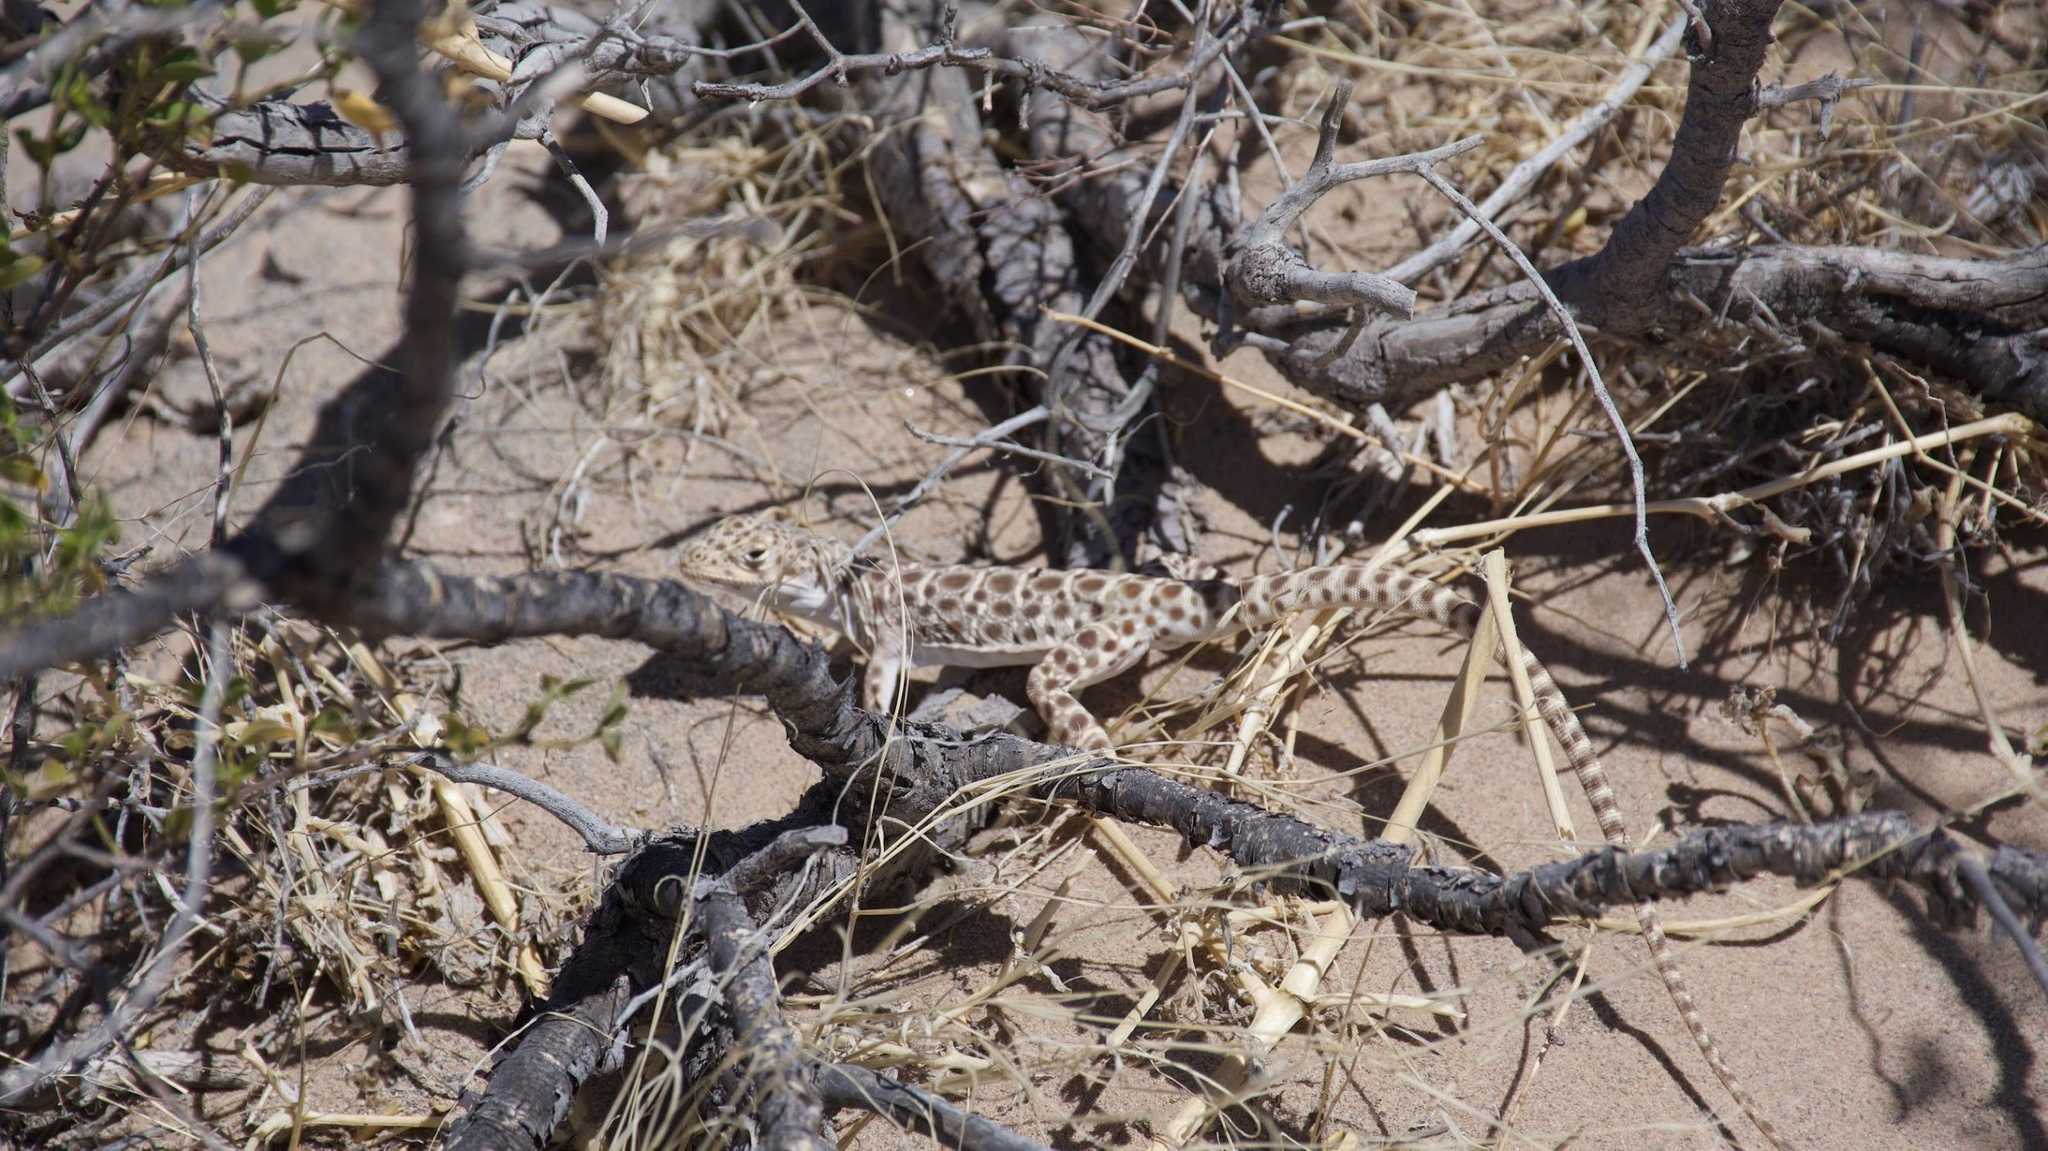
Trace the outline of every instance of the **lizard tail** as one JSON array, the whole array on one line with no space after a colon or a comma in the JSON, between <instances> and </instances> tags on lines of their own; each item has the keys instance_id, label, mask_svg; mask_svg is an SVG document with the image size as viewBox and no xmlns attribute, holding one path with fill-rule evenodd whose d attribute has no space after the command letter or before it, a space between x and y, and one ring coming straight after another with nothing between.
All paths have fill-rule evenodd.
<instances>
[{"instance_id":1,"label":"lizard tail","mask_svg":"<svg viewBox=\"0 0 2048 1151\"><path fill-rule=\"evenodd\" d=\"M1297 611L1340 607L1403 612L1413 617L1432 620L1468 637L1475 632L1482 615L1478 605L1452 589L1406 573L1337 565L1257 578L1242 583L1241 620L1248 628L1269 624ZM1540 715L1569 760L1608 843L1625 851L1632 843L1614 794L1593 745L1553 678L1533 654L1523 649L1522 659ZM1676 961L1653 903L1639 901L1635 911L1655 968L1703 1058L1750 1121L1778 1151L1791 1151L1791 1144L1780 1135L1724 1058L1708 1031Z\"/></svg>"},{"instance_id":2,"label":"lizard tail","mask_svg":"<svg viewBox=\"0 0 2048 1151\"><path fill-rule=\"evenodd\" d=\"M1585 793L1607 842L1623 851L1631 848L1631 840L1614 794L1592 743L1549 673L1532 653L1522 650L1523 662L1540 714L1565 753ZM1707 1028L1673 954L1654 904L1646 900L1636 904L1635 915L1659 976L1700 1053L1729 1094L1760 1133L1777 1151L1791 1151L1793 1145L1779 1134L1733 1069L1727 1064ZM1468 634L1478 624L1479 610L1457 612L1459 620L1470 619L1460 630Z\"/></svg>"}]
</instances>

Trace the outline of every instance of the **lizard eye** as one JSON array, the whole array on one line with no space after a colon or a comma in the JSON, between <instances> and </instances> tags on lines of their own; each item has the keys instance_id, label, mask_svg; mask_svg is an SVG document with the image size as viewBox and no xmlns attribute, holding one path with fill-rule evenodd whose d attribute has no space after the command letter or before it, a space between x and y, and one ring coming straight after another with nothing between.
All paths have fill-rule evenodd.
<instances>
[{"instance_id":1,"label":"lizard eye","mask_svg":"<svg viewBox=\"0 0 2048 1151\"><path fill-rule=\"evenodd\" d=\"M749 549L743 553L743 558L748 565L755 567L761 567L765 562L768 555L768 550L762 546Z\"/></svg>"}]
</instances>

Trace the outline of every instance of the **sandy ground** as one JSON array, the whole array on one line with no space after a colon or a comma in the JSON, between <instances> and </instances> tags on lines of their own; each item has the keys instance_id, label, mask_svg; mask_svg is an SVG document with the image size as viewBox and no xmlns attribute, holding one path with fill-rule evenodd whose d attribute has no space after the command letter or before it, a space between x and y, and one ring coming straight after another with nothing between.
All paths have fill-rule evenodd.
<instances>
[{"instance_id":1,"label":"sandy ground","mask_svg":"<svg viewBox=\"0 0 2048 1151\"><path fill-rule=\"evenodd\" d=\"M1770 689L1808 721L1841 732L1850 768L1877 774L1870 805L1960 816L1958 828L1988 841L2048 849L2048 825L2037 805L1982 802L2009 786L1942 630L1932 577L1879 588L1838 643L1818 642L1758 564L1723 566L1718 541L1689 527L1659 526L1696 660L1675 667L1654 592L1618 524L1517 536L1508 549L1524 591L1520 630L1580 707L1635 829L1784 817L1787 800L1765 750L1721 711L1732 688ZM645 420L595 387L588 313L555 319L473 368L404 550L462 572L513 572L546 563L567 479L577 477L561 554L568 565L663 575L673 543L714 515L787 503L809 489L812 519L851 538L871 515L869 497L903 490L944 453L903 427L967 434L983 425L990 392L950 380L914 333L823 301L790 313L751 345L758 362L726 380L743 395L745 419L694 443L686 422ZM1412 1012L1290 1037L1269 1060L1278 1138L1311 1141L1351 1129L1365 1142L1452 1146L1481 1135L1519 1082L1508 1147L1763 1147L1702 1063L1633 937L1567 930L1559 938L1589 951L1584 994L1551 1030L1530 1010L1550 971L1503 941L1453 939L1384 921L1363 927L1331 971L1326 991L1433 995L1462 1007L1462 1021ZM1782 1129L1806 1148L2048 1148L2047 1009L2009 942L1984 930L1936 931L1909 895L1853 883L1810 913L1682 947L1695 995L1724 1051ZM1106 1025L1014 1008L1067 995L1093 1018L1121 1018L1174 951L1169 927L1065 817L1028 813L982 837L964 865L923 893L905 948L844 959L832 931L802 945L785 966L797 1020L809 1026L836 992L886 997L906 1044L932 1059L958 1041L926 1042L929 1015L993 979L1062 879L1072 881L1052 918L1059 957L965 1027L1024 1070L1021 1083L990 1073L971 1093L976 1105L1060 1146L1142 1146L1142 1134L1101 1120L1169 1115L1187 1096L1186 1082L1153 1060L1209 1023L1248 1017L1215 983L1177 982L1154 1016L1168 1025L1113 1074L1091 1044ZM394 342L401 193L285 194L280 211L204 264L210 335L233 374L268 377L293 342L326 332L296 354L262 432L236 508L251 510L290 459L318 401ZM620 765L593 746L503 759L626 823L739 825L784 811L814 776L756 700L679 702L635 693ZM1412 628L1351 639L1331 656L1300 706L1292 767L1268 780L1272 800L1349 833L1375 832L1441 708L1462 648ZM1202 558L1237 573L1278 568L1268 527L1282 508L1313 509L1324 482L1304 474L1326 436L1198 379L1179 377L1166 395L1177 446L1201 484ZM1493 685L1487 731L1462 745L1423 827L1436 858L1511 870L1560 856L1526 747L1499 728L1507 696ZM204 542L213 444L163 420L130 416L99 440L90 464L156 562ZM1976 615L1987 698L2021 732L2047 721L2040 538L2016 532L1979 573L1990 611ZM1039 523L1015 466L978 459L897 531L904 548L932 558L1031 562ZM459 675L468 715L509 725L548 674L620 681L648 658L630 645L556 640L425 653ZM339 1021L303 1054L273 1060L321 1109L421 1110L435 1094L374 1058L372 1030ZM432 1075L459 1082L519 1010L512 988L466 989L424 981L408 989ZM534 190L545 182L526 153L489 185L475 217L483 242L544 244L562 232ZM569 833L515 803L500 811L525 874L588 883L596 870ZM1231 665L1228 652L1093 692L1098 711L1202 690ZM1151 859L1197 898L1225 898L1223 863L1163 832L1130 828ZM1679 922L1784 907L1799 893L1769 882L1668 910ZM190 358L172 363L154 387L173 402L204 391ZM1245 938L1246 956L1282 965L1292 953L1281 935ZM559 709L564 731L589 723L603 704L595 691ZM1022 672L977 676L972 688L1021 700ZM204 1108L238 1139L243 1100L222 1096ZM1249 353L1221 368L1284 391ZM205 1044L233 1051L239 1031L228 1011ZM1490 513L1452 500L1430 522L1450 523ZM505 281L485 274L471 284L479 302L500 299ZM1569 790L1581 836L1596 835L1589 809ZM1383 532L1416 504L1411 497L1371 525ZM875 1124L854 1145L900 1144ZM844 1023L829 1023L819 1042L851 1041ZM479 343L489 303L464 330Z\"/></svg>"}]
</instances>

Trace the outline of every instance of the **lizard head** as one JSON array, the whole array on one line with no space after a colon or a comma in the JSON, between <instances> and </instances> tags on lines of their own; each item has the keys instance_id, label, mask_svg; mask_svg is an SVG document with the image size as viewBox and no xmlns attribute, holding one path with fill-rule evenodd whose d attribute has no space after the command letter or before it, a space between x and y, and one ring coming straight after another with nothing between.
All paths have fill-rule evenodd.
<instances>
[{"instance_id":1,"label":"lizard head","mask_svg":"<svg viewBox=\"0 0 2048 1151\"><path fill-rule=\"evenodd\" d=\"M685 579L731 589L796 612L815 613L830 610L839 578L851 562L850 547L765 514L722 518L685 547L678 557L678 568Z\"/></svg>"}]
</instances>

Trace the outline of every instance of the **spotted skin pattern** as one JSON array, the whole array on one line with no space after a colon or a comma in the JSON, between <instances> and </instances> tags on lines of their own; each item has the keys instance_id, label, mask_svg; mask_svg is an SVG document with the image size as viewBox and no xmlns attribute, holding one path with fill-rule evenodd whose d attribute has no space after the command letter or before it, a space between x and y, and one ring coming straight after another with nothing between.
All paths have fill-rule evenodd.
<instances>
[{"instance_id":1,"label":"spotted skin pattern","mask_svg":"<svg viewBox=\"0 0 2048 1151\"><path fill-rule=\"evenodd\" d=\"M1478 606L1459 592L1404 573L1342 564L1248 579L1170 579L1088 570L1060 571L856 560L847 545L768 516L737 516L718 521L679 555L683 576L746 593L780 609L838 629L867 653L863 703L870 711L887 712L899 692L903 673L912 666L1031 666L1026 692L1057 742L1089 752L1112 752L1113 742L1076 693L1134 667L1146 654L1211 641L1274 624L1298 612L1343 608L1430 620L1470 637L1482 617ZM1566 754L1608 843L1626 850L1632 842L1597 752L1557 685L1538 659L1524 648L1522 658L1540 716ZM1738 1104L1774 1146L1788 1148L1722 1057L1683 978L1652 902L1642 901L1635 912L1657 971L1703 1057Z\"/></svg>"}]
</instances>

